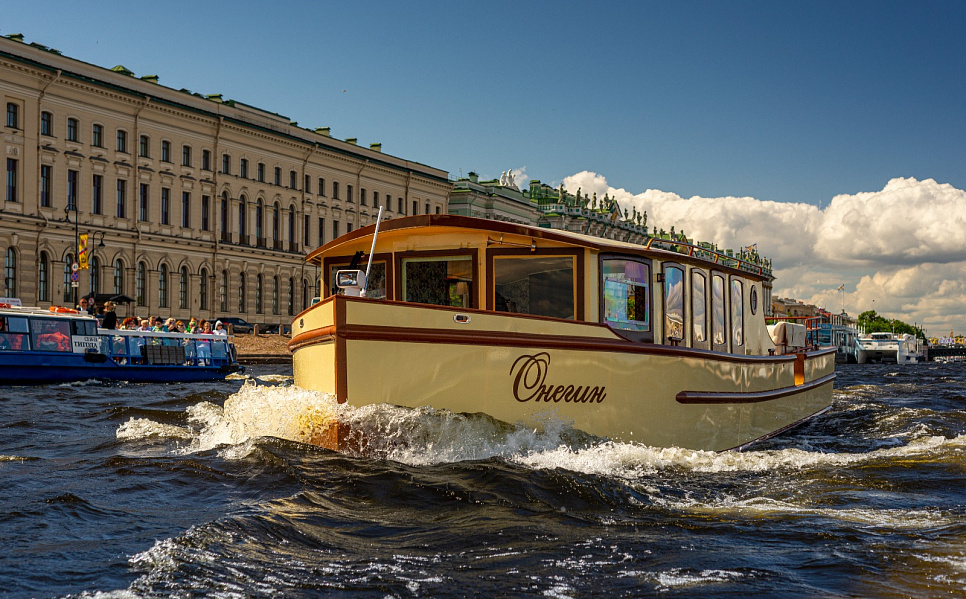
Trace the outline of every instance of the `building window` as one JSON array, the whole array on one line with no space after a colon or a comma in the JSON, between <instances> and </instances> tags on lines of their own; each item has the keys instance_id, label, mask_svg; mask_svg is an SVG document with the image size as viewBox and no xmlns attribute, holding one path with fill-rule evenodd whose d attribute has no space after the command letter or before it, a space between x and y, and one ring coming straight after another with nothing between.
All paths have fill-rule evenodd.
<instances>
[{"instance_id":1,"label":"building window","mask_svg":"<svg viewBox=\"0 0 966 599\"><path fill-rule=\"evenodd\" d=\"M256 246L264 246L264 234L263 229L264 213L262 200L258 199L256 203L255 218L255 228Z\"/></svg>"},{"instance_id":2,"label":"building window","mask_svg":"<svg viewBox=\"0 0 966 599\"><path fill-rule=\"evenodd\" d=\"M258 315L263 313L262 297L263 293L263 278L261 274L256 275L256 285L255 306L255 310Z\"/></svg>"},{"instance_id":3,"label":"building window","mask_svg":"<svg viewBox=\"0 0 966 599\"><path fill-rule=\"evenodd\" d=\"M339 194L339 183L337 182L333 182L332 185L332 195L333 199L340 199Z\"/></svg>"},{"instance_id":4,"label":"building window","mask_svg":"<svg viewBox=\"0 0 966 599\"><path fill-rule=\"evenodd\" d=\"M318 195L323 196L323 198L326 194L325 189L325 179L320 177L319 179L318 177Z\"/></svg>"},{"instance_id":5,"label":"building window","mask_svg":"<svg viewBox=\"0 0 966 599\"><path fill-rule=\"evenodd\" d=\"M149 221L149 185L141 182L139 192L139 212L138 221Z\"/></svg>"},{"instance_id":6,"label":"building window","mask_svg":"<svg viewBox=\"0 0 966 599\"><path fill-rule=\"evenodd\" d=\"M294 315L295 305L295 283L294 278L289 278L289 289L288 300L287 313L290 317Z\"/></svg>"},{"instance_id":7,"label":"building window","mask_svg":"<svg viewBox=\"0 0 966 599\"><path fill-rule=\"evenodd\" d=\"M303 233L304 243L305 246L311 246L310 237L310 226L311 218L309 214L304 214L304 229Z\"/></svg>"},{"instance_id":8,"label":"building window","mask_svg":"<svg viewBox=\"0 0 966 599\"><path fill-rule=\"evenodd\" d=\"M102 214L103 192L103 176L95 173L92 177L92 203L91 210L92 214Z\"/></svg>"},{"instance_id":9,"label":"building window","mask_svg":"<svg viewBox=\"0 0 966 599\"><path fill-rule=\"evenodd\" d=\"M126 218L126 180L120 179L117 182L117 218Z\"/></svg>"},{"instance_id":10,"label":"building window","mask_svg":"<svg viewBox=\"0 0 966 599\"><path fill-rule=\"evenodd\" d=\"M348 233L352 231L353 229L353 225L351 222L347 222L346 227L346 233Z\"/></svg>"},{"instance_id":11,"label":"building window","mask_svg":"<svg viewBox=\"0 0 966 599\"><path fill-rule=\"evenodd\" d=\"M190 204L191 196L190 192L182 192L182 228L190 228Z\"/></svg>"},{"instance_id":12,"label":"building window","mask_svg":"<svg viewBox=\"0 0 966 599\"><path fill-rule=\"evenodd\" d=\"M199 275L200 279L199 296L200 310L209 310L208 301L208 274L206 269L202 268Z\"/></svg>"},{"instance_id":13,"label":"building window","mask_svg":"<svg viewBox=\"0 0 966 599\"><path fill-rule=\"evenodd\" d=\"M289 188L292 189L296 189L297 187L296 183L297 175L296 171L292 170L290 171L290 175Z\"/></svg>"},{"instance_id":14,"label":"building window","mask_svg":"<svg viewBox=\"0 0 966 599\"><path fill-rule=\"evenodd\" d=\"M136 302L139 307L142 307L146 305L145 298L146 276L147 268L145 262L139 262L136 271Z\"/></svg>"},{"instance_id":15,"label":"building window","mask_svg":"<svg viewBox=\"0 0 966 599\"><path fill-rule=\"evenodd\" d=\"M183 310L189 309L188 308L189 278L187 267L182 266L179 273L179 308Z\"/></svg>"},{"instance_id":16,"label":"building window","mask_svg":"<svg viewBox=\"0 0 966 599\"><path fill-rule=\"evenodd\" d=\"M210 150L204 149L202 152L202 164L201 168L205 171L211 171L211 154Z\"/></svg>"},{"instance_id":17,"label":"building window","mask_svg":"<svg viewBox=\"0 0 966 599\"><path fill-rule=\"evenodd\" d=\"M419 214L418 209L418 201L413 200L415 201L412 201L412 210L411 215L417 215Z\"/></svg>"},{"instance_id":18,"label":"building window","mask_svg":"<svg viewBox=\"0 0 966 599\"><path fill-rule=\"evenodd\" d=\"M240 168L239 177L248 179L248 160L243 157L240 161Z\"/></svg>"},{"instance_id":19,"label":"building window","mask_svg":"<svg viewBox=\"0 0 966 599\"><path fill-rule=\"evenodd\" d=\"M221 279L219 289L219 296L220 310L225 313L228 309L228 279L229 275L227 270L223 270L221 274Z\"/></svg>"},{"instance_id":20,"label":"building window","mask_svg":"<svg viewBox=\"0 0 966 599\"><path fill-rule=\"evenodd\" d=\"M150 157L149 147L150 143L149 137L146 135L139 135L139 157L146 158Z\"/></svg>"},{"instance_id":21,"label":"building window","mask_svg":"<svg viewBox=\"0 0 966 599\"><path fill-rule=\"evenodd\" d=\"M41 165L40 172L41 176L40 187L40 207L51 207L52 167L48 165Z\"/></svg>"},{"instance_id":22,"label":"building window","mask_svg":"<svg viewBox=\"0 0 966 599\"><path fill-rule=\"evenodd\" d=\"M258 163L256 169L256 177L258 182L265 183L265 165L262 163Z\"/></svg>"},{"instance_id":23,"label":"building window","mask_svg":"<svg viewBox=\"0 0 966 599\"><path fill-rule=\"evenodd\" d=\"M223 154L222 161L222 165L221 172L224 174L231 174L230 168L231 164L230 154Z\"/></svg>"},{"instance_id":24,"label":"building window","mask_svg":"<svg viewBox=\"0 0 966 599\"><path fill-rule=\"evenodd\" d=\"M281 186L281 168L279 167L274 167L274 185L279 186Z\"/></svg>"},{"instance_id":25,"label":"building window","mask_svg":"<svg viewBox=\"0 0 966 599\"><path fill-rule=\"evenodd\" d=\"M239 227L240 243L247 245L247 208L245 195L240 198L239 213Z\"/></svg>"},{"instance_id":26,"label":"building window","mask_svg":"<svg viewBox=\"0 0 966 599\"><path fill-rule=\"evenodd\" d=\"M279 315L279 280L277 276L273 276L272 303L272 315Z\"/></svg>"},{"instance_id":27,"label":"building window","mask_svg":"<svg viewBox=\"0 0 966 599\"><path fill-rule=\"evenodd\" d=\"M272 236L273 243L277 250L280 239L280 209L278 203L275 203L273 207L272 222Z\"/></svg>"},{"instance_id":28,"label":"building window","mask_svg":"<svg viewBox=\"0 0 966 599\"><path fill-rule=\"evenodd\" d=\"M435 213L438 215L441 214L441 206L437 205L435 209Z\"/></svg>"},{"instance_id":29,"label":"building window","mask_svg":"<svg viewBox=\"0 0 966 599\"><path fill-rule=\"evenodd\" d=\"M229 237L230 233L229 228L229 201L227 192L222 195L220 203L221 205L221 229L222 241L229 241Z\"/></svg>"},{"instance_id":30,"label":"building window","mask_svg":"<svg viewBox=\"0 0 966 599\"><path fill-rule=\"evenodd\" d=\"M117 140L116 151L120 153L127 153L127 132L123 130L117 130Z\"/></svg>"},{"instance_id":31,"label":"building window","mask_svg":"<svg viewBox=\"0 0 966 599\"><path fill-rule=\"evenodd\" d=\"M183 145L182 150L182 166L188 167L192 167L192 152L191 146Z\"/></svg>"},{"instance_id":32,"label":"building window","mask_svg":"<svg viewBox=\"0 0 966 599\"><path fill-rule=\"evenodd\" d=\"M49 290L49 283L50 265L48 256L46 252L41 252L39 261L38 280L38 302L46 302L50 301Z\"/></svg>"},{"instance_id":33,"label":"building window","mask_svg":"<svg viewBox=\"0 0 966 599\"><path fill-rule=\"evenodd\" d=\"M403 198L399 197L398 199L397 197L397 211L399 214L403 215L405 214L404 207L404 203Z\"/></svg>"},{"instance_id":34,"label":"building window","mask_svg":"<svg viewBox=\"0 0 966 599\"><path fill-rule=\"evenodd\" d=\"M68 170L67 185L67 211L77 211L78 193L78 181L79 171L73 170Z\"/></svg>"},{"instance_id":35,"label":"building window","mask_svg":"<svg viewBox=\"0 0 966 599\"><path fill-rule=\"evenodd\" d=\"M68 253L65 257L64 269L63 290L62 301L69 304L72 300L72 283L71 279L73 270L72 269L72 265L74 261L74 255Z\"/></svg>"},{"instance_id":36,"label":"building window","mask_svg":"<svg viewBox=\"0 0 966 599\"><path fill-rule=\"evenodd\" d=\"M210 231L210 196L203 194L201 202L201 229L204 231Z\"/></svg>"},{"instance_id":37,"label":"building window","mask_svg":"<svg viewBox=\"0 0 966 599\"><path fill-rule=\"evenodd\" d=\"M170 141L162 140L161 145L161 161L171 163L171 145Z\"/></svg>"},{"instance_id":38,"label":"building window","mask_svg":"<svg viewBox=\"0 0 966 599\"><path fill-rule=\"evenodd\" d=\"M332 229L333 239L337 238L340 235L339 230L339 221L335 220L333 220L333 225Z\"/></svg>"},{"instance_id":39,"label":"building window","mask_svg":"<svg viewBox=\"0 0 966 599\"><path fill-rule=\"evenodd\" d=\"M325 227L325 220L323 217L319 217L318 222L318 246L324 245Z\"/></svg>"},{"instance_id":40,"label":"building window","mask_svg":"<svg viewBox=\"0 0 966 599\"><path fill-rule=\"evenodd\" d=\"M360 205L365 206L367 205L366 189L361 187L360 192Z\"/></svg>"},{"instance_id":41,"label":"building window","mask_svg":"<svg viewBox=\"0 0 966 599\"><path fill-rule=\"evenodd\" d=\"M17 288L17 267L16 262L17 258L15 248L10 247L6 249L5 262L5 276L4 280L5 288L5 297L13 298L18 297Z\"/></svg>"},{"instance_id":42,"label":"building window","mask_svg":"<svg viewBox=\"0 0 966 599\"><path fill-rule=\"evenodd\" d=\"M346 201L349 202L353 202L353 186L351 185L347 185L346 188Z\"/></svg>"},{"instance_id":43,"label":"building window","mask_svg":"<svg viewBox=\"0 0 966 599\"><path fill-rule=\"evenodd\" d=\"M19 105L15 103L7 103L7 115L6 126L10 128L19 129Z\"/></svg>"},{"instance_id":44,"label":"building window","mask_svg":"<svg viewBox=\"0 0 966 599\"><path fill-rule=\"evenodd\" d=\"M305 193L311 193L311 178L309 175L305 175L304 178L304 189Z\"/></svg>"},{"instance_id":45,"label":"building window","mask_svg":"<svg viewBox=\"0 0 966 599\"><path fill-rule=\"evenodd\" d=\"M103 126L99 124L94 124L92 127L92 146L97 147L104 147L103 132Z\"/></svg>"},{"instance_id":46,"label":"building window","mask_svg":"<svg viewBox=\"0 0 966 599\"><path fill-rule=\"evenodd\" d=\"M6 192L6 202L18 202L18 160L7 158L7 165Z\"/></svg>"},{"instance_id":47,"label":"building window","mask_svg":"<svg viewBox=\"0 0 966 599\"><path fill-rule=\"evenodd\" d=\"M114 261L113 278L113 291L116 296L124 293L124 273L123 262L119 259Z\"/></svg>"},{"instance_id":48,"label":"building window","mask_svg":"<svg viewBox=\"0 0 966 599\"><path fill-rule=\"evenodd\" d=\"M372 205L375 209L379 207L379 195L377 191L373 191L373 201Z\"/></svg>"},{"instance_id":49,"label":"building window","mask_svg":"<svg viewBox=\"0 0 966 599\"><path fill-rule=\"evenodd\" d=\"M168 308L168 267L164 264L160 264L159 269L158 294L159 304L160 308Z\"/></svg>"},{"instance_id":50,"label":"building window","mask_svg":"<svg viewBox=\"0 0 966 599\"><path fill-rule=\"evenodd\" d=\"M246 278L245 273L240 273L239 277L238 308L239 313L247 313L246 304L245 292L246 288Z\"/></svg>"},{"instance_id":51,"label":"building window","mask_svg":"<svg viewBox=\"0 0 966 599\"><path fill-rule=\"evenodd\" d=\"M297 239L295 206L293 205L289 207L288 220L288 237L290 244L294 245Z\"/></svg>"},{"instance_id":52,"label":"building window","mask_svg":"<svg viewBox=\"0 0 966 599\"><path fill-rule=\"evenodd\" d=\"M78 134L79 130L79 123L77 119L73 118L67 118L67 141L74 142L79 142Z\"/></svg>"},{"instance_id":53,"label":"building window","mask_svg":"<svg viewBox=\"0 0 966 599\"><path fill-rule=\"evenodd\" d=\"M309 307L308 282L307 280L303 279L302 284L302 301L301 306L303 310Z\"/></svg>"},{"instance_id":54,"label":"building window","mask_svg":"<svg viewBox=\"0 0 966 599\"><path fill-rule=\"evenodd\" d=\"M48 136L53 136L53 124L52 126L53 117L52 112L44 111L41 113L40 130L41 135Z\"/></svg>"},{"instance_id":55,"label":"building window","mask_svg":"<svg viewBox=\"0 0 966 599\"><path fill-rule=\"evenodd\" d=\"M161 188L161 225L170 225L170 188Z\"/></svg>"},{"instance_id":56,"label":"building window","mask_svg":"<svg viewBox=\"0 0 966 599\"><path fill-rule=\"evenodd\" d=\"M100 282L100 270L99 259L95 256L90 259L89 268L89 287L91 295L99 293L100 289L99 280Z\"/></svg>"}]
</instances>

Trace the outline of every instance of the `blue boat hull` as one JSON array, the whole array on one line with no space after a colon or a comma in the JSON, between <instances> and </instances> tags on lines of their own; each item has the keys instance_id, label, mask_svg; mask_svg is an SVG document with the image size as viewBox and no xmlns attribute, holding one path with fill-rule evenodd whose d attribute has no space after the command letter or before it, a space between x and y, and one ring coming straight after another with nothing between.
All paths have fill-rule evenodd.
<instances>
[{"instance_id":1,"label":"blue boat hull","mask_svg":"<svg viewBox=\"0 0 966 599\"><path fill-rule=\"evenodd\" d=\"M224 379L228 374L241 370L237 364L212 366L198 365L167 365L119 364L110 357L102 354L84 354L32 351L28 352L4 351L0 356L0 384L43 384L73 382L94 379L99 380L153 383L210 381Z\"/></svg>"}]
</instances>

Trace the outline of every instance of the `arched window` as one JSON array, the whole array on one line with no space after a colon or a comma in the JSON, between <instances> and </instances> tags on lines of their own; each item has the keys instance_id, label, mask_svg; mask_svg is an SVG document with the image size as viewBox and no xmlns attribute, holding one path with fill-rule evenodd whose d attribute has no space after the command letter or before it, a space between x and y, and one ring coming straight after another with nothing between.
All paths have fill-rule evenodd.
<instances>
[{"instance_id":1,"label":"arched window","mask_svg":"<svg viewBox=\"0 0 966 599\"><path fill-rule=\"evenodd\" d=\"M277 202L273 206L273 218L272 225L273 245L276 249L280 249L280 208Z\"/></svg>"},{"instance_id":2,"label":"arched window","mask_svg":"<svg viewBox=\"0 0 966 599\"><path fill-rule=\"evenodd\" d=\"M90 292L92 294L97 294L100 290L100 267L99 260L96 256L91 258L89 266Z\"/></svg>"},{"instance_id":3,"label":"arched window","mask_svg":"<svg viewBox=\"0 0 966 599\"><path fill-rule=\"evenodd\" d=\"M219 289L219 298L220 310L225 313L228 309L228 283L229 275L227 270L223 270L221 274L221 279Z\"/></svg>"},{"instance_id":4,"label":"arched window","mask_svg":"<svg viewBox=\"0 0 966 599\"><path fill-rule=\"evenodd\" d=\"M287 312L288 316L293 316L295 308L295 283L294 278L289 278L289 292Z\"/></svg>"},{"instance_id":5,"label":"arched window","mask_svg":"<svg viewBox=\"0 0 966 599\"><path fill-rule=\"evenodd\" d=\"M136 271L136 288L135 292L137 305L141 307L146 306L146 297L145 292L147 273L147 265L143 262L139 262Z\"/></svg>"},{"instance_id":6,"label":"arched window","mask_svg":"<svg viewBox=\"0 0 966 599\"><path fill-rule=\"evenodd\" d=\"M272 312L275 316L279 314L279 278L276 276L273 277L272 302Z\"/></svg>"},{"instance_id":7,"label":"arched window","mask_svg":"<svg viewBox=\"0 0 966 599\"><path fill-rule=\"evenodd\" d=\"M72 281L71 274L72 276L72 265L74 261L74 254L67 254L65 257L64 272L63 295L63 302L70 303L73 297L73 291L71 283Z\"/></svg>"},{"instance_id":8,"label":"arched window","mask_svg":"<svg viewBox=\"0 0 966 599\"><path fill-rule=\"evenodd\" d=\"M258 274L256 278L255 312L259 314L263 313L262 297L263 293L263 279L261 274Z\"/></svg>"},{"instance_id":9,"label":"arched window","mask_svg":"<svg viewBox=\"0 0 966 599\"><path fill-rule=\"evenodd\" d=\"M160 308L168 308L168 267L164 264L159 265L159 293L158 295Z\"/></svg>"},{"instance_id":10,"label":"arched window","mask_svg":"<svg viewBox=\"0 0 966 599\"><path fill-rule=\"evenodd\" d=\"M183 310L188 309L189 277L187 266L182 266L179 273L179 308Z\"/></svg>"},{"instance_id":11,"label":"arched window","mask_svg":"<svg viewBox=\"0 0 966 599\"><path fill-rule=\"evenodd\" d=\"M264 247L264 240L263 221L264 217L263 212L263 203L261 199L256 200L255 229L256 245L260 247Z\"/></svg>"},{"instance_id":12,"label":"arched window","mask_svg":"<svg viewBox=\"0 0 966 599\"><path fill-rule=\"evenodd\" d=\"M227 192L222 194L221 201L221 225L222 241L230 241L229 220L229 198Z\"/></svg>"},{"instance_id":13,"label":"arched window","mask_svg":"<svg viewBox=\"0 0 966 599\"><path fill-rule=\"evenodd\" d=\"M206 269L202 268L199 273L200 279L199 295L200 307L201 310L209 310L208 301L208 288L209 284L208 277L208 273Z\"/></svg>"},{"instance_id":14,"label":"arched window","mask_svg":"<svg viewBox=\"0 0 966 599\"><path fill-rule=\"evenodd\" d=\"M296 213L295 206L291 204L288 215L288 237L291 251L295 251L296 235Z\"/></svg>"},{"instance_id":15,"label":"arched window","mask_svg":"<svg viewBox=\"0 0 966 599\"><path fill-rule=\"evenodd\" d=\"M247 228L246 215L247 209L246 202L246 198L243 194L240 199L239 216L239 227L240 243L247 245L248 244L247 237Z\"/></svg>"},{"instance_id":16,"label":"arched window","mask_svg":"<svg viewBox=\"0 0 966 599\"><path fill-rule=\"evenodd\" d=\"M123 282L124 272L123 263L121 259L116 259L114 263L113 282L113 291L116 296L124 293L124 280Z\"/></svg>"},{"instance_id":17,"label":"arched window","mask_svg":"<svg viewBox=\"0 0 966 599\"><path fill-rule=\"evenodd\" d=\"M245 292L246 288L246 278L245 273L240 273L239 278L239 291L238 295L239 299L238 306L238 311L241 313L247 313Z\"/></svg>"},{"instance_id":18,"label":"arched window","mask_svg":"<svg viewBox=\"0 0 966 599\"><path fill-rule=\"evenodd\" d=\"M15 248L9 247L6 252L5 259L5 276L4 280L5 286L5 296L12 298L17 297L17 257Z\"/></svg>"},{"instance_id":19,"label":"arched window","mask_svg":"<svg viewBox=\"0 0 966 599\"><path fill-rule=\"evenodd\" d=\"M49 258L46 252L41 252L39 261L38 280L38 302L50 302L49 287L50 265Z\"/></svg>"}]
</instances>

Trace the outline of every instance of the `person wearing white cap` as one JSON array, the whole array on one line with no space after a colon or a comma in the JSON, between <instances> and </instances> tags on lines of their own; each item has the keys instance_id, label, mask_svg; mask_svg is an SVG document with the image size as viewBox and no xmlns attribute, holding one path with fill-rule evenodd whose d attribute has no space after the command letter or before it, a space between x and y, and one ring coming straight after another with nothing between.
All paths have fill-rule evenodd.
<instances>
[{"instance_id":1,"label":"person wearing white cap","mask_svg":"<svg viewBox=\"0 0 966 599\"><path fill-rule=\"evenodd\" d=\"M220 320L215 323L214 334L227 336L227 332L223 323Z\"/></svg>"}]
</instances>

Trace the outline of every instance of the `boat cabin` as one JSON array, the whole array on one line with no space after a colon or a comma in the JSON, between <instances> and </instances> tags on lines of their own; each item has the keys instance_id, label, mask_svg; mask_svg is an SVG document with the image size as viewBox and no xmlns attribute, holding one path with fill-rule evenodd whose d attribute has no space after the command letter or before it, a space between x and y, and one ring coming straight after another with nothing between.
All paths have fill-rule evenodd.
<instances>
[{"instance_id":1,"label":"boat cabin","mask_svg":"<svg viewBox=\"0 0 966 599\"><path fill-rule=\"evenodd\" d=\"M738 257L710 246L680 239L651 238L645 246L581 234L450 215L425 215L382 222L373 251L372 226L346 234L312 252L306 260L321 266L321 299L340 293L363 294L370 299L444 306L470 314L474 311L504 312L540 318L602 323L629 340L743 355L771 355L777 350L766 329L764 314L770 304L772 275L755 254Z\"/></svg>"}]
</instances>

